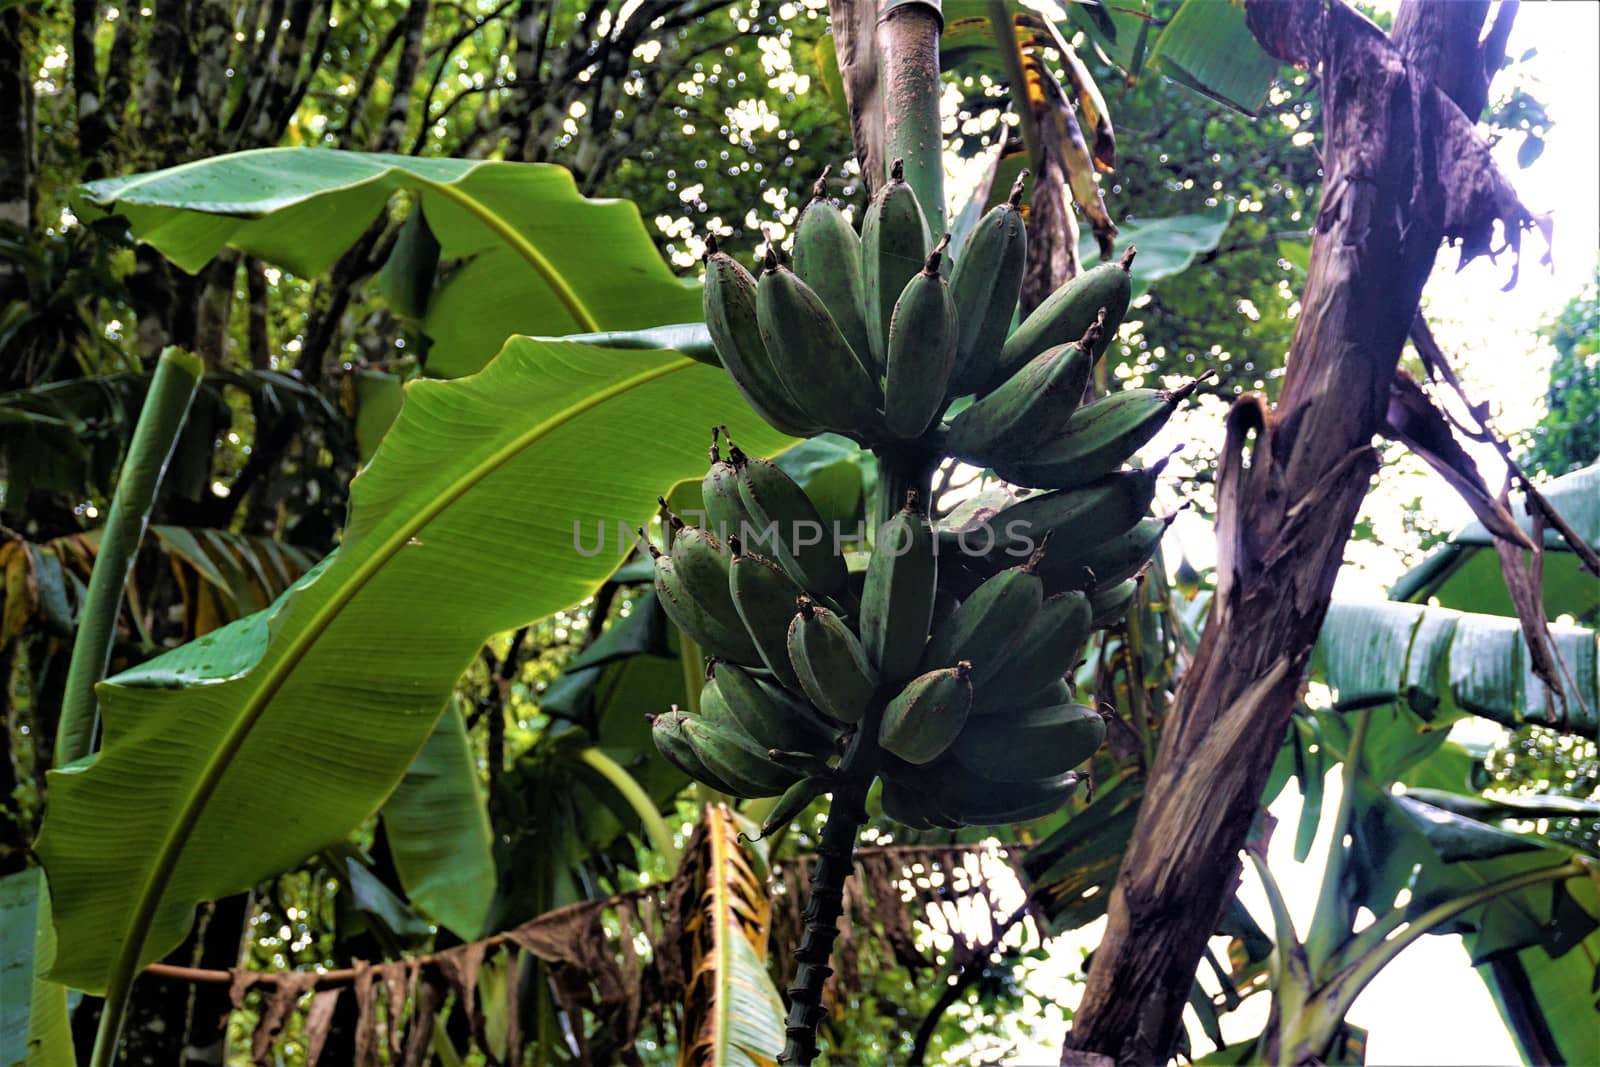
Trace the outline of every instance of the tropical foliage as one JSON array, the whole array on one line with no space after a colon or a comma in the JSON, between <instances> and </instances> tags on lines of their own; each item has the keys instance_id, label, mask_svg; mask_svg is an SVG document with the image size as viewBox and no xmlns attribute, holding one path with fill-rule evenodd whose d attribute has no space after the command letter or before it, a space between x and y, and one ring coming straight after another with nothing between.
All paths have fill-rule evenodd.
<instances>
[{"instance_id":1,"label":"tropical foliage","mask_svg":"<svg viewBox=\"0 0 1600 1067\"><path fill-rule=\"evenodd\" d=\"M61 1064L113 1060L120 1014L127 1061L176 1062L187 1047L235 1062L462 1062L771 1062L822 803L754 846L761 801L735 811L657 756L643 715L694 699L700 659L657 605L633 530L658 531L657 497L692 511L710 426L724 424L748 454L776 456L832 520L870 517L880 480L874 457L833 436L798 443L761 423L721 372L702 326L695 264L708 236L787 235L818 172L859 212L865 190L835 38L820 3L252 3L164 0L149 11L118 3L0 5L0 159L0 428L0 677L9 710L0 779L0 928L16 951L0 970L0 1063ZM1343 826L1311 930L1230 907L1216 928L1233 946L1192 997L1202 1031L1225 1056L1359 1054L1343 1013L1375 971L1423 932L1462 933L1529 1055L1581 1059L1598 934L1593 747L1567 752L1568 779L1548 787L1508 753L1593 736L1599 702L1591 577L1559 536L1539 535L1552 640L1571 683L1559 696L1535 670L1488 528L1458 532L1383 605L1335 606L1314 668L1330 699L1299 709L1263 801L1298 782L1303 856L1324 817ZM1115 241L1138 244L1136 309L1108 372L1150 382L1211 368L1218 395L1274 388L1295 323L1321 169L1307 147L1321 115L1307 75L1278 76L1232 4L1073 5L1058 24L1028 9L945 3L948 154L976 177L949 206L956 247L1024 165L1039 175L1028 210L1071 231L1053 264L1090 264ZM1056 997L1028 981L1050 938L1102 916L1176 687L1198 644L1212 576L1155 567L1127 621L1090 649L1072 683L1110 722L1089 789L1056 815L997 833L902 830L870 799L869 843L857 856L823 1038L840 1062L940 1062L1010 1053ZM1593 299L1552 327L1561 362L1529 469L1561 474L1583 453ZM136 435L166 345L198 355L194 396L142 502ZM951 518L1005 492L990 472L942 471L935 511ZM1600 544L1590 466L1546 494L1591 547ZM1228 1046L1218 1018L1260 991L1276 1006L1266 1033ZM1522 731L1495 753L1450 742L1448 726L1471 714ZM107 666L91 696L72 656L94 631ZM121 551L101 527L121 506L149 527ZM1343 764L1340 809L1321 811L1324 772Z\"/></svg>"}]
</instances>

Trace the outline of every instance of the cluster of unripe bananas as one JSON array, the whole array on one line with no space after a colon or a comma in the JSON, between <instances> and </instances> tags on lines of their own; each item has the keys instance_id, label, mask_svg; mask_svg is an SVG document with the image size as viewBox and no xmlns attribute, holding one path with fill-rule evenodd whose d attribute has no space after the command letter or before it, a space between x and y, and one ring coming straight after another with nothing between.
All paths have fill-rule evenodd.
<instances>
[{"instance_id":1,"label":"cluster of unripe bananas","mask_svg":"<svg viewBox=\"0 0 1600 1067\"><path fill-rule=\"evenodd\" d=\"M1063 805L1106 729L1095 710L1073 702L1067 680L1092 633L1125 615L1171 517L1148 518L1162 464L1122 469L1191 391L1126 390L1082 405L1092 372L1129 306L1131 253L1067 282L1011 331L1027 253L1019 190L983 218L945 281L946 237L933 246L920 208L897 166L869 205L860 239L819 183L797 226L792 272L769 244L760 280L713 246L707 257L705 316L718 356L750 404L778 429L800 436L831 430L878 449L911 448L988 467L1012 484L1051 491L1025 497L964 528L935 531L916 492L877 531L865 567L853 571L805 490L775 465L730 447L724 460L713 433L712 464L702 484L705 526L688 525L668 511L669 548L655 549L655 588L667 616L710 657L697 715L678 709L651 719L657 748L691 777L733 797L781 797L763 829L785 824L833 782L849 752L869 745L884 813L915 829L1008 824L1045 815ZM971 395L974 400L945 422L950 402Z\"/></svg>"}]
</instances>

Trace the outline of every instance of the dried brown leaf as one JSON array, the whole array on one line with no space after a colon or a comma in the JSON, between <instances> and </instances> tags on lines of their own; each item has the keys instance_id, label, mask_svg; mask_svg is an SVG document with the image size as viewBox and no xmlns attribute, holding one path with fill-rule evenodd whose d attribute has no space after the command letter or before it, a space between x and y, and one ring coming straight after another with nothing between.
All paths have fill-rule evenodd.
<instances>
[{"instance_id":1,"label":"dried brown leaf","mask_svg":"<svg viewBox=\"0 0 1600 1067\"><path fill-rule=\"evenodd\" d=\"M377 1067L379 1042L377 1036L376 990L374 984L374 969L364 961L358 960L354 962L355 976L353 986L358 1011L354 1044L354 1067Z\"/></svg>"},{"instance_id":2,"label":"dried brown leaf","mask_svg":"<svg viewBox=\"0 0 1600 1067\"><path fill-rule=\"evenodd\" d=\"M1391 386L1385 434L1401 442L1431 466L1455 489L1491 534L1520 549L1529 549L1533 547L1505 504L1495 498L1479 474L1476 464L1457 441L1446 417L1432 402L1412 376L1402 368L1397 370Z\"/></svg>"},{"instance_id":3,"label":"dried brown leaf","mask_svg":"<svg viewBox=\"0 0 1600 1067\"><path fill-rule=\"evenodd\" d=\"M262 1012L252 1039L252 1061L257 1064L269 1063L272 1050L300 996L313 987L317 975L301 972L293 972L277 976L271 982L274 988Z\"/></svg>"},{"instance_id":4,"label":"dried brown leaf","mask_svg":"<svg viewBox=\"0 0 1600 1067\"><path fill-rule=\"evenodd\" d=\"M304 1028L305 1056L304 1067L316 1067L330 1030L338 1002L344 991L341 987L318 991L314 996L306 1017Z\"/></svg>"}]
</instances>

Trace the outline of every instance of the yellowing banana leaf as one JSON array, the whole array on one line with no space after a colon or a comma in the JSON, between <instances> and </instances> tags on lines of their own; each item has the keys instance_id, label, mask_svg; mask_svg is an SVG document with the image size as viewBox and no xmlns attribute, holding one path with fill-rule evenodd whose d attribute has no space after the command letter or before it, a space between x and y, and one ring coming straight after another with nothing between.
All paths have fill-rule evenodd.
<instances>
[{"instance_id":1,"label":"yellowing banana leaf","mask_svg":"<svg viewBox=\"0 0 1600 1067\"><path fill-rule=\"evenodd\" d=\"M382 817L394 862L407 896L420 911L468 942L481 935L496 889L496 870L493 853L493 836L474 757L459 704L454 702L440 717L432 733L383 808Z\"/></svg>"},{"instance_id":2,"label":"yellowing banana leaf","mask_svg":"<svg viewBox=\"0 0 1600 1067\"><path fill-rule=\"evenodd\" d=\"M695 914L686 925L686 933L692 940L691 976L684 1011L678 1060L679 1066L760 1067L774 1066L784 1040L783 1006L764 963L772 909L763 878L739 839L740 828L726 806L709 807L686 853L684 867L693 887Z\"/></svg>"},{"instance_id":3,"label":"yellowing banana leaf","mask_svg":"<svg viewBox=\"0 0 1600 1067\"><path fill-rule=\"evenodd\" d=\"M455 382L413 381L398 420L352 486L351 515L340 547L269 608L100 685L105 745L96 760L52 775L50 811L38 847L48 872L60 944L52 976L90 992L125 985L134 973L181 941L198 902L241 890L334 842L378 808L427 740L456 680L487 637L570 605L590 593L619 562L618 525L645 522L659 493L678 480L703 474L708 425L726 419L743 447L767 455L789 442L751 414L725 376L673 352L628 352L517 338L480 374ZM599 522L608 533L602 551L578 551L573 529Z\"/></svg>"},{"instance_id":4,"label":"yellowing banana leaf","mask_svg":"<svg viewBox=\"0 0 1600 1067\"><path fill-rule=\"evenodd\" d=\"M657 252L633 203L582 198L567 170L553 165L410 157L319 149L271 148L209 158L148 174L92 182L79 189L80 212L125 216L138 239L152 245L186 271L196 272L223 247L233 247L306 277L321 273L360 237L396 192L409 191L421 203L448 277L428 292L423 328L433 341L428 363L434 374L450 376L473 372L512 334L552 335L601 330L628 330L699 318L700 293L675 277Z\"/></svg>"}]
</instances>

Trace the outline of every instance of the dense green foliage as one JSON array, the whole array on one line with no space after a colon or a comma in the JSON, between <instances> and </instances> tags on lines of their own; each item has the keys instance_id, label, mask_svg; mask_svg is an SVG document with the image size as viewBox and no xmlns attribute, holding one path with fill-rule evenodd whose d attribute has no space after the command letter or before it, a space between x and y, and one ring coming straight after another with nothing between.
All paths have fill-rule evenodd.
<instances>
[{"instance_id":1,"label":"dense green foliage","mask_svg":"<svg viewBox=\"0 0 1600 1067\"><path fill-rule=\"evenodd\" d=\"M1600 273L1595 280L1576 296L1545 327L1542 334L1557 353L1551 367L1544 414L1530 432L1521 463L1528 472L1554 478L1600 460Z\"/></svg>"},{"instance_id":2,"label":"dense green foliage","mask_svg":"<svg viewBox=\"0 0 1600 1067\"><path fill-rule=\"evenodd\" d=\"M165 194L182 204L127 210L150 243L136 246L103 185L103 219L74 188L245 149L314 145L407 154L447 185L448 158L561 164L583 196L627 199L605 208L618 236L596 249L543 229L602 210L572 197L505 196L507 228L559 260L593 255L593 273L646 271L655 303L599 297L609 313L693 318L696 263L711 233L747 254L764 222L781 242L821 168L858 219L864 202L819 0L594 4L163 0L148 11L123 3L0 5L0 74L27 69L28 138L1 140L0 247L0 587L0 688L10 709L0 770L0 876L31 867L79 600L153 356L169 341L193 347L208 370L113 632L105 756L58 792L43 850L58 873L63 972L92 987L134 900L150 898L152 857L195 829L94 820L140 785L142 809L203 810L201 832L148 952L185 965L307 971L426 954L584 904L603 906L582 961L520 956L522 1038L556 1061L605 1060L637 1035L642 1063L670 1063L678 1041L665 939L617 900L660 907L707 794L653 755L641 713L692 700L699 666L629 564L570 558L562 493L629 524L648 523L657 491L692 509L675 477L699 472L706 424L727 420L753 453L789 443L759 426L713 370L672 356L518 340L479 378L444 381L488 361L509 329L564 333L568 318L504 327L500 312L546 308L549 292L519 286L516 257L444 208L437 187L399 181L300 238L284 203L262 208L256 242L216 248L239 219L189 187ZM1130 84L1081 37L1073 38L1105 94L1119 144L1116 169L1099 180L1111 215L1157 259L1163 221L1203 222L1211 240L1190 259L1173 258L1130 313L1119 374L1153 386L1214 369L1213 395L1276 389L1295 321L1320 173L1311 143L1321 115L1306 76L1285 78L1253 120L1146 71ZM1003 1054L1023 1027L1061 1009L1019 969L1048 932L1030 914L1003 946L948 938L937 912L990 904L982 879L959 876L982 832L909 834L876 817L873 842L906 859L910 874L859 907L825 1038L840 1062L941 1062ZM1107 710L1112 738L1096 759L1097 790L1047 821L1003 834L1013 860L1036 849L1057 930L1090 921L1102 907L1177 678L1197 639L1198 607L1153 577L1132 622L1090 650L1078 698ZM227 988L151 979L136 985L125 1056L168 1063L182 1047L222 1041L242 1061L272 998L258 985L228 1019ZM1529 464L1555 475L1600 451L1594 290L1552 326L1559 370ZM827 438L799 446L781 460L832 518L862 518L877 473L872 458ZM947 80L962 101L945 132L967 166L1007 140L1006 88L988 76ZM786 979L803 864L817 846L817 806L773 842L776 980ZM1565 782L1531 781L1549 753L1541 736L1497 781L1586 798L1594 791L1592 749L1558 741ZM287 705L269 745L240 754L199 735ZM353 1062L368 1016L339 999L321 1063ZM475 1043L461 988L436 981L440 1027L456 1049ZM615 957L647 976L630 1007L585 970ZM481 989L491 1041L505 1041L506 970L497 956ZM494 315L447 299L476 266L506 299ZM1260 977L1268 938L1246 921L1226 930L1246 948L1234 976ZM1495 121L1538 137L1537 104L1505 103ZM290 1011L282 1062L304 1062L307 1014ZM283 191L289 167L273 181L218 180L234 196ZM198 781L218 751L229 770L213 805ZM562 281L585 299L606 288L575 267ZM1109 827L1082 850L1070 839L1101 815ZM371 614L348 633L336 625L349 602ZM445 255L429 260L422 206ZM1148 5L1166 20L1180 0ZM651 834L664 812L672 842Z\"/></svg>"}]
</instances>

